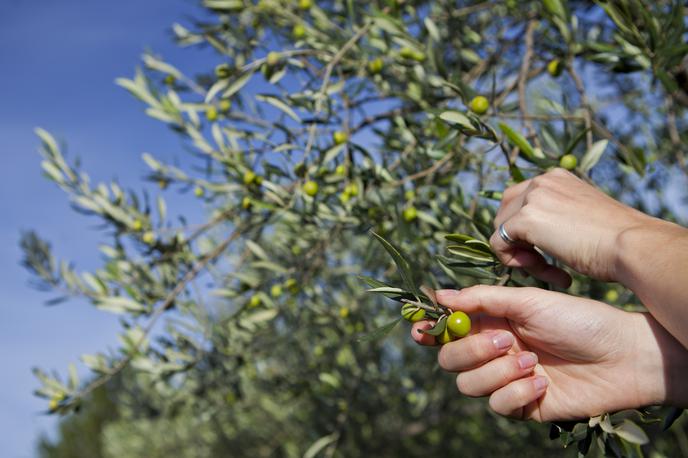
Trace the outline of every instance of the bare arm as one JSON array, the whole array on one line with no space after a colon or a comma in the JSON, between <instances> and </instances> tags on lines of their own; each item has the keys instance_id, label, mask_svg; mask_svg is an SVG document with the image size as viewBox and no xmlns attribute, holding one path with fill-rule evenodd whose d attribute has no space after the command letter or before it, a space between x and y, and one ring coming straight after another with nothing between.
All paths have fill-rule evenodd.
<instances>
[{"instance_id":1,"label":"bare arm","mask_svg":"<svg viewBox=\"0 0 688 458\"><path fill-rule=\"evenodd\" d=\"M675 224L649 217L642 224L623 231L618 238L618 253L616 265L616 275L619 281L633 291L658 321L688 349L688 230Z\"/></svg>"}]
</instances>

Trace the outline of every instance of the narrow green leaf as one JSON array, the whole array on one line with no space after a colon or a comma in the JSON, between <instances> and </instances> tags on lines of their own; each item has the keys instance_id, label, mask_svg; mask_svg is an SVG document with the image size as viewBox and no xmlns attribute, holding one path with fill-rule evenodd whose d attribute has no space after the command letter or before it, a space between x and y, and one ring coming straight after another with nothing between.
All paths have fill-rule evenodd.
<instances>
[{"instance_id":1,"label":"narrow green leaf","mask_svg":"<svg viewBox=\"0 0 688 458\"><path fill-rule=\"evenodd\" d=\"M402 278L404 284L407 290L418 295L419 292L413 280L413 277L410 265L397 248L395 247L381 236L376 233L371 231L371 233L382 245L385 249L392 257Z\"/></svg>"},{"instance_id":2,"label":"narrow green leaf","mask_svg":"<svg viewBox=\"0 0 688 458\"><path fill-rule=\"evenodd\" d=\"M228 98L235 94L248 83L254 72L250 71L245 73L239 77L231 84L230 84L222 95L223 98Z\"/></svg>"},{"instance_id":3,"label":"narrow green leaf","mask_svg":"<svg viewBox=\"0 0 688 458\"><path fill-rule=\"evenodd\" d=\"M517 132L508 125L501 122L497 124L499 127L513 145L517 146L526 159L534 163L536 159L535 153L533 148L524 136Z\"/></svg>"},{"instance_id":4,"label":"narrow green leaf","mask_svg":"<svg viewBox=\"0 0 688 458\"><path fill-rule=\"evenodd\" d=\"M399 317L393 321L386 324L367 334L357 338L357 341L362 342L371 341L379 339L384 337L390 333L403 318Z\"/></svg>"},{"instance_id":5,"label":"narrow green leaf","mask_svg":"<svg viewBox=\"0 0 688 458\"><path fill-rule=\"evenodd\" d=\"M453 111L446 111L440 114L439 118L450 124L454 124L470 130L474 130L475 128L468 117L464 114L460 112L452 110Z\"/></svg>"},{"instance_id":6,"label":"narrow green leaf","mask_svg":"<svg viewBox=\"0 0 688 458\"><path fill-rule=\"evenodd\" d=\"M634 444L642 445L648 443L649 439L645 431L641 428L635 423L627 419L620 424L614 427L614 432L620 437L625 440Z\"/></svg>"},{"instance_id":7,"label":"narrow green leaf","mask_svg":"<svg viewBox=\"0 0 688 458\"><path fill-rule=\"evenodd\" d=\"M292 108L283 101L278 98L274 96L268 95L257 95L256 99L263 101L270 104L286 114L297 122L301 122L300 118Z\"/></svg>"},{"instance_id":8,"label":"narrow green leaf","mask_svg":"<svg viewBox=\"0 0 688 458\"><path fill-rule=\"evenodd\" d=\"M486 263L495 261L494 260L493 256L485 253L484 251L472 248L468 246L455 245L447 247L447 249L451 254L464 258Z\"/></svg>"},{"instance_id":9,"label":"narrow green leaf","mask_svg":"<svg viewBox=\"0 0 688 458\"><path fill-rule=\"evenodd\" d=\"M580 168L583 173L588 173L598 162L602 156L608 144L608 140L604 139L594 143L588 151L586 152L581 161Z\"/></svg>"},{"instance_id":10,"label":"narrow green leaf","mask_svg":"<svg viewBox=\"0 0 688 458\"><path fill-rule=\"evenodd\" d=\"M434 336L439 336L445 331L447 324L447 315L442 315L437 321L435 325L431 329L427 330L423 330L423 334L428 334Z\"/></svg>"}]
</instances>

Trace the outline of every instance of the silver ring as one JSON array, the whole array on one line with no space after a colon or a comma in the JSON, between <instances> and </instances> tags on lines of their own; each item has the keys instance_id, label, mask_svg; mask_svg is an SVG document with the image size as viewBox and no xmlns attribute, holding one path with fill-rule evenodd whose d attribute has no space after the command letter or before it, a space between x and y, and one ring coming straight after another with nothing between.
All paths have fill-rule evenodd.
<instances>
[{"instance_id":1,"label":"silver ring","mask_svg":"<svg viewBox=\"0 0 688 458\"><path fill-rule=\"evenodd\" d=\"M504 226L504 223L503 223L499 225L498 229L498 233L501 238L508 244L512 245L516 243L516 241L509 236Z\"/></svg>"}]
</instances>

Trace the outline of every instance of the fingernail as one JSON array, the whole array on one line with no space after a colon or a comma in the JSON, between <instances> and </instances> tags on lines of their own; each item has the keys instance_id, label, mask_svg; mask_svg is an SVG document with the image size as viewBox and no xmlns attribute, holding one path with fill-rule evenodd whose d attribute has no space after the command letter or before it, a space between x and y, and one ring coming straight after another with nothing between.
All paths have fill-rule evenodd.
<instances>
[{"instance_id":1,"label":"fingernail","mask_svg":"<svg viewBox=\"0 0 688 458\"><path fill-rule=\"evenodd\" d=\"M542 376L538 376L534 378L533 383L534 386L536 391L543 391L548 385L548 380L546 377Z\"/></svg>"},{"instance_id":2,"label":"fingernail","mask_svg":"<svg viewBox=\"0 0 688 458\"><path fill-rule=\"evenodd\" d=\"M518 359L518 363L521 369L528 369L534 367L537 363L538 359L536 354L529 352L519 354Z\"/></svg>"},{"instance_id":3,"label":"fingernail","mask_svg":"<svg viewBox=\"0 0 688 458\"><path fill-rule=\"evenodd\" d=\"M495 346L498 350L504 350L510 348L514 342L514 338L512 334L508 332L502 332L493 337L492 341Z\"/></svg>"},{"instance_id":4,"label":"fingernail","mask_svg":"<svg viewBox=\"0 0 688 458\"><path fill-rule=\"evenodd\" d=\"M436 296L440 296L444 298L450 298L457 295L459 292L459 290L451 289L439 289L441 290L436 290L435 293Z\"/></svg>"}]
</instances>

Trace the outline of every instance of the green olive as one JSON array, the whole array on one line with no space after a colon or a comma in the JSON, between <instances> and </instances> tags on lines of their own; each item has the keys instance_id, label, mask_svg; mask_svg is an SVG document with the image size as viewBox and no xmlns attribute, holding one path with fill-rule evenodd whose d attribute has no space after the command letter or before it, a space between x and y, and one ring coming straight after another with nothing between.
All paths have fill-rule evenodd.
<instances>
[{"instance_id":1,"label":"green olive","mask_svg":"<svg viewBox=\"0 0 688 458\"><path fill-rule=\"evenodd\" d=\"M384 66L384 62L382 58L378 57L368 62L368 71L372 74L377 74L381 72L383 70Z\"/></svg>"},{"instance_id":2,"label":"green olive","mask_svg":"<svg viewBox=\"0 0 688 458\"><path fill-rule=\"evenodd\" d=\"M302 188L304 192L305 193L310 196L313 197L318 193L319 188L318 183L317 183L313 181L307 181L303 186Z\"/></svg>"},{"instance_id":3,"label":"green olive","mask_svg":"<svg viewBox=\"0 0 688 458\"><path fill-rule=\"evenodd\" d=\"M551 76L556 78L557 77L561 75L564 67L562 62L558 59L552 59L547 65L547 71Z\"/></svg>"},{"instance_id":4,"label":"green olive","mask_svg":"<svg viewBox=\"0 0 688 458\"><path fill-rule=\"evenodd\" d=\"M250 185L256 181L257 176L254 172L249 170L244 173L243 177L243 181L246 186Z\"/></svg>"},{"instance_id":5,"label":"green olive","mask_svg":"<svg viewBox=\"0 0 688 458\"><path fill-rule=\"evenodd\" d=\"M470 110L479 115L483 115L488 111L489 107L489 102L487 98L480 95L475 97L470 101L469 106Z\"/></svg>"},{"instance_id":6,"label":"green olive","mask_svg":"<svg viewBox=\"0 0 688 458\"><path fill-rule=\"evenodd\" d=\"M348 136L345 132L339 131L335 131L332 135L333 140L336 145L339 145L344 143L348 141Z\"/></svg>"},{"instance_id":7,"label":"green olive","mask_svg":"<svg viewBox=\"0 0 688 458\"><path fill-rule=\"evenodd\" d=\"M208 107L205 113L207 121L213 122L217 120L218 118L218 111L216 107L212 106Z\"/></svg>"},{"instance_id":8,"label":"green olive","mask_svg":"<svg viewBox=\"0 0 688 458\"><path fill-rule=\"evenodd\" d=\"M414 323L424 319L426 312L425 310L413 304L405 303L401 309L401 314L403 318L410 322Z\"/></svg>"},{"instance_id":9,"label":"green olive","mask_svg":"<svg viewBox=\"0 0 688 458\"><path fill-rule=\"evenodd\" d=\"M448 328L446 329L445 329L443 333L436 337L436 339L438 343L443 345L450 342L457 339L457 338L450 333Z\"/></svg>"},{"instance_id":10,"label":"green olive","mask_svg":"<svg viewBox=\"0 0 688 458\"><path fill-rule=\"evenodd\" d=\"M260 296L258 296L257 294L250 297L248 305L250 307L256 307L260 305L262 301L261 300Z\"/></svg>"},{"instance_id":11,"label":"green olive","mask_svg":"<svg viewBox=\"0 0 688 458\"><path fill-rule=\"evenodd\" d=\"M410 207L405 208L402 215L405 221L410 222L411 222L417 219L418 213L416 208L412 206L408 206Z\"/></svg>"},{"instance_id":12,"label":"green olive","mask_svg":"<svg viewBox=\"0 0 688 458\"><path fill-rule=\"evenodd\" d=\"M222 99L219 103L219 107L220 111L224 112L228 112L230 110L231 106L231 101L228 99Z\"/></svg>"},{"instance_id":13,"label":"green olive","mask_svg":"<svg viewBox=\"0 0 688 458\"><path fill-rule=\"evenodd\" d=\"M306 29L304 25L300 24L296 24L293 28L292 30L292 34L294 38L299 39L303 38L306 34Z\"/></svg>"},{"instance_id":14,"label":"green olive","mask_svg":"<svg viewBox=\"0 0 688 458\"><path fill-rule=\"evenodd\" d=\"M571 170L575 169L578 163L576 156L572 154L567 154L563 156L560 159L559 165L563 168L567 170Z\"/></svg>"},{"instance_id":15,"label":"green olive","mask_svg":"<svg viewBox=\"0 0 688 458\"><path fill-rule=\"evenodd\" d=\"M273 51L272 51L267 54L266 59L266 63L268 67L273 67L280 63L281 57L280 53Z\"/></svg>"},{"instance_id":16,"label":"green olive","mask_svg":"<svg viewBox=\"0 0 688 458\"><path fill-rule=\"evenodd\" d=\"M270 292L272 297L276 298L281 296L283 292L282 286L278 284L276 284L272 286Z\"/></svg>"},{"instance_id":17,"label":"green olive","mask_svg":"<svg viewBox=\"0 0 688 458\"><path fill-rule=\"evenodd\" d=\"M466 313L460 311L456 311L451 313L447 320L447 328L451 334L455 336L460 338L466 336L470 332L471 326L471 321L469 317Z\"/></svg>"}]
</instances>

